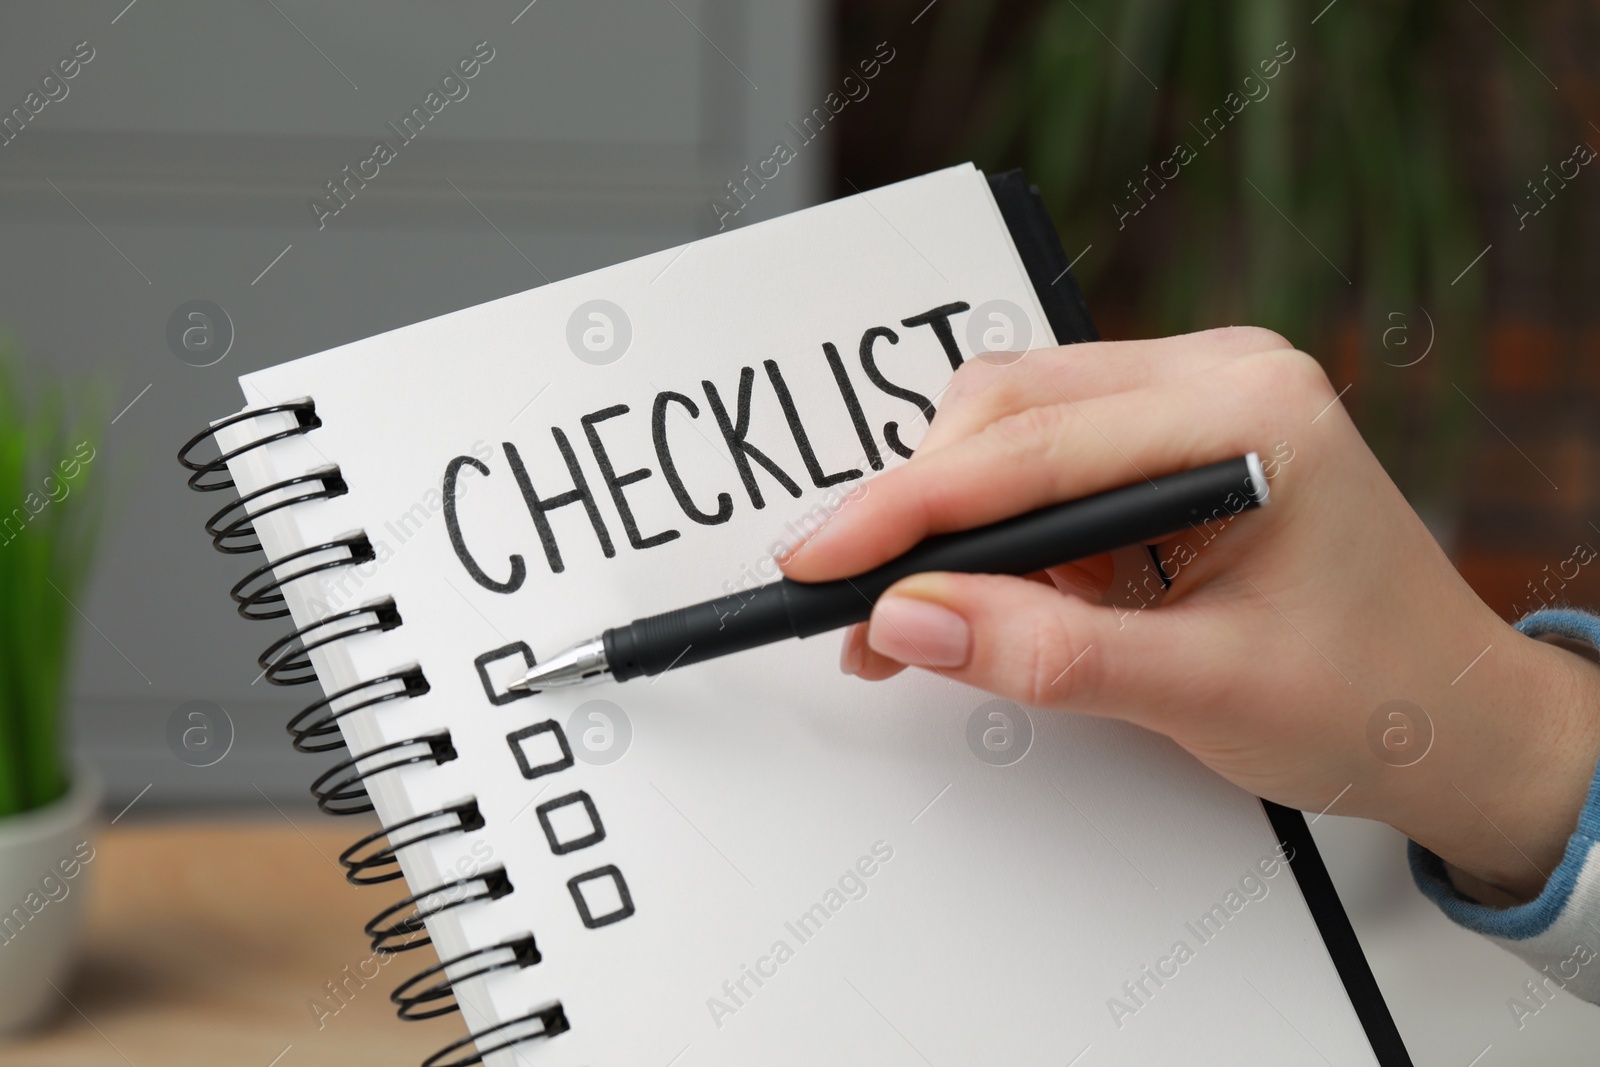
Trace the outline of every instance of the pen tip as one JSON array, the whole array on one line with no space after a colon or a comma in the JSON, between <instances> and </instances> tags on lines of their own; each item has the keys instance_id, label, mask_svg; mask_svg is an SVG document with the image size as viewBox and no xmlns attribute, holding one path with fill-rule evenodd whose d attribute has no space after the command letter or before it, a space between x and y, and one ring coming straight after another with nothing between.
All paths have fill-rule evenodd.
<instances>
[{"instance_id":1,"label":"pen tip","mask_svg":"<svg viewBox=\"0 0 1600 1067\"><path fill-rule=\"evenodd\" d=\"M507 688L514 691L536 691L587 684L601 680L610 674L602 639L596 638L567 649L543 663L536 665Z\"/></svg>"},{"instance_id":2,"label":"pen tip","mask_svg":"<svg viewBox=\"0 0 1600 1067\"><path fill-rule=\"evenodd\" d=\"M543 664L537 665L509 685L508 689L515 691L532 691L538 689L538 683L542 682L555 671L559 659Z\"/></svg>"}]
</instances>

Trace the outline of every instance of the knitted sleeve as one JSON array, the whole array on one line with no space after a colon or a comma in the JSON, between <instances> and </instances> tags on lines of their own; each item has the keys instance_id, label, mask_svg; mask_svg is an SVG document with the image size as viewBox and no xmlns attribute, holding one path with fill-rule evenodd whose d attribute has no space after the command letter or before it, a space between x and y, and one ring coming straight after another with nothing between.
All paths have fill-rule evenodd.
<instances>
[{"instance_id":1,"label":"knitted sleeve","mask_svg":"<svg viewBox=\"0 0 1600 1067\"><path fill-rule=\"evenodd\" d=\"M1443 859L1414 842L1408 842L1410 868L1417 887L1456 923L1490 938L1528 963L1539 973L1526 986L1525 1010L1531 1016L1560 988L1592 1003L1600 1004L1600 850L1595 847L1600 837L1600 776L1598 772L1562 859L1537 898L1519 906L1497 908L1481 904L1460 892L1449 879ZM1600 616L1573 609L1550 609L1532 613L1517 624L1517 629L1527 635L1577 647L1592 657L1600 650Z\"/></svg>"}]
</instances>

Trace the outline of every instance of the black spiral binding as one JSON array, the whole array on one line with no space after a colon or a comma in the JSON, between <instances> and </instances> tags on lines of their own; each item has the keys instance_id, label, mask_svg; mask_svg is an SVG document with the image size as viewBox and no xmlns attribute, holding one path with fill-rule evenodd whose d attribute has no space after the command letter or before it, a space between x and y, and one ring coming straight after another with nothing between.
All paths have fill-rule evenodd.
<instances>
[{"instance_id":1,"label":"black spiral binding","mask_svg":"<svg viewBox=\"0 0 1600 1067\"><path fill-rule=\"evenodd\" d=\"M407 951L432 943L424 928L425 921L449 910L482 900L500 899L513 891L513 887L503 868L495 868L448 882L434 888L405 897L386 908L365 925L364 930L371 940L374 953ZM409 908L410 914L400 915Z\"/></svg>"},{"instance_id":2,"label":"black spiral binding","mask_svg":"<svg viewBox=\"0 0 1600 1067\"><path fill-rule=\"evenodd\" d=\"M312 703L295 715L287 725L295 750L312 754L346 747L337 724L338 720L357 711L393 700L420 696L430 691L431 686L419 668L413 666L355 684ZM398 684L400 688L387 690L335 711L332 704L344 698L380 688L391 683Z\"/></svg>"},{"instance_id":3,"label":"black spiral binding","mask_svg":"<svg viewBox=\"0 0 1600 1067\"><path fill-rule=\"evenodd\" d=\"M275 561L269 561L249 573L231 588L230 596L236 603L239 614L246 619L263 621L290 616L288 607L269 607L285 603L281 588L292 581L339 567L359 565L376 560L376 552L366 534L361 532L291 552ZM275 568L285 563L296 562L343 549L347 555L307 563L289 575L279 577L274 572Z\"/></svg>"},{"instance_id":4,"label":"black spiral binding","mask_svg":"<svg viewBox=\"0 0 1600 1067\"><path fill-rule=\"evenodd\" d=\"M333 466L279 482L250 494L236 498L212 515L205 524L206 532L213 538L213 545L218 551L228 554L243 554L262 549L259 541L254 538L253 520L267 513L315 499L329 499L346 494L348 488L338 467ZM264 497L281 490L313 482L317 485L316 489L282 499L251 512L249 506Z\"/></svg>"},{"instance_id":5,"label":"black spiral binding","mask_svg":"<svg viewBox=\"0 0 1600 1067\"><path fill-rule=\"evenodd\" d=\"M389 999L398 1006L398 1016L410 1020L424 1020L459 1010L455 1002L436 1007L436 1002L453 995L453 983L485 975L498 970L528 967L542 960L535 941L531 934L490 946L477 949L440 962L416 974L396 988ZM470 961L475 969L457 975L454 980L446 976L449 969L466 966ZM424 985L430 979L437 979Z\"/></svg>"},{"instance_id":6,"label":"black spiral binding","mask_svg":"<svg viewBox=\"0 0 1600 1067\"><path fill-rule=\"evenodd\" d=\"M186 483L197 492L212 492L234 487L227 463L259 447L311 432L323 425L312 399L247 410L221 421L189 439L178 452L178 462L191 473ZM419 1020L459 1011L453 984L499 971L534 966L542 959L531 934L439 961L405 981L391 996L400 1019ZM376 915L364 928L376 952L394 953L430 945L426 920L466 904L502 898L515 890L502 867L477 872L402 899ZM336 816L374 810L365 783L376 775L408 766L445 763L457 757L448 729L379 746L344 760L320 775L310 788L321 810ZM364 531L292 552L252 570L229 591L241 616L258 621L290 616L282 591L289 582L328 570L371 562L377 555ZM475 797L471 797L370 833L339 856L348 881L362 886L402 878L398 851L427 840L483 829L485 822ZM386 598L316 620L275 641L257 660L265 678L275 685L300 685L316 680L311 651L360 634L389 631L404 624L394 599ZM253 521L268 513L346 494L350 490L338 466L329 465L238 497L206 520L205 529L217 551L236 555L262 549ZM311 702L287 726L296 750L314 753L347 748L338 721L354 712L427 694L431 687L421 668L410 664ZM422 1067L470 1067L489 1055L528 1041L548 1039L571 1029L561 1004L556 1001L463 1037L428 1057ZM205 461L194 454L220 430L255 417L291 412L295 424ZM279 578L277 568L293 564L291 572Z\"/></svg>"},{"instance_id":7,"label":"black spiral binding","mask_svg":"<svg viewBox=\"0 0 1600 1067\"><path fill-rule=\"evenodd\" d=\"M560 1002L547 1007L529 1012L517 1018L485 1029L454 1042L423 1061L422 1067L469 1067L482 1062L484 1057L528 1040L552 1038L571 1029ZM537 1021L543 1028L538 1032L514 1035L498 1044L483 1049L483 1040L508 1029ZM451 1054L466 1048L470 1044L477 1044L477 1050L457 1059L445 1059Z\"/></svg>"},{"instance_id":8,"label":"black spiral binding","mask_svg":"<svg viewBox=\"0 0 1600 1067\"><path fill-rule=\"evenodd\" d=\"M373 811L373 806L364 784L366 779L378 774L410 765L428 762L438 765L458 758L449 733L446 729L436 734L404 739L379 746L357 756L352 756L328 769L311 784L311 792L321 810L330 815L350 815ZM377 765L361 770L360 763L376 757L388 757Z\"/></svg>"},{"instance_id":9,"label":"black spiral binding","mask_svg":"<svg viewBox=\"0 0 1600 1067\"><path fill-rule=\"evenodd\" d=\"M339 857L340 864L345 867L347 880L356 885L377 884L403 877L396 855L399 849L451 833L477 831L486 825L474 797L464 802L407 819L369 834L345 850ZM457 822L421 832L414 836L396 839L398 831L454 815ZM383 847L372 849L380 841L386 841Z\"/></svg>"},{"instance_id":10,"label":"black spiral binding","mask_svg":"<svg viewBox=\"0 0 1600 1067\"><path fill-rule=\"evenodd\" d=\"M272 442L307 433L323 425L316 414L314 402L305 400L240 412L211 426L192 437L179 449L178 462L192 473L186 482L190 488L203 493L234 487L234 483L227 471L227 465L231 460ZM281 412L293 412L296 420L295 426L250 443L228 453L220 453L217 457L202 463L191 458L194 450L207 440L214 440L216 432L246 420ZM207 481L212 474L221 476Z\"/></svg>"},{"instance_id":11,"label":"black spiral binding","mask_svg":"<svg viewBox=\"0 0 1600 1067\"><path fill-rule=\"evenodd\" d=\"M316 676L309 654L312 650L361 633L386 631L398 627L403 622L391 597L380 601L326 617L293 631L270 646L257 660L268 683L283 686L305 684L315 680ZM347 628L337 628L339 623L371 615L371 621Z\"/></svg>"}]
</instances>

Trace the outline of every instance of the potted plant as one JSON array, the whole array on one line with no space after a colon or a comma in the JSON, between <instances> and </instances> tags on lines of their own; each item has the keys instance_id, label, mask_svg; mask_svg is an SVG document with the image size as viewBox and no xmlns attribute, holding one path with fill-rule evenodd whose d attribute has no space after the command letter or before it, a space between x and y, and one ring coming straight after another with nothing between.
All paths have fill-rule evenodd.
<instances>
[{"instance_id":1,"label":"potted plant","mask_svg":"<svg viewBox=\"0 0 1600 1067\"><path fill-rule=\"evenodd\" d=\"M80 403L61 382L33 383L22 370L11 345L0 338L0 1030L20 1026L40 1016L60 999L51 985L62 986L72 956L83 911L84 870L95 854L88 834L101 798L101 781L88 767L69 765L64 747L65 689L78 614L75 604L88 573L100 516L97 406Z\"/></svg>"}]
</instances>

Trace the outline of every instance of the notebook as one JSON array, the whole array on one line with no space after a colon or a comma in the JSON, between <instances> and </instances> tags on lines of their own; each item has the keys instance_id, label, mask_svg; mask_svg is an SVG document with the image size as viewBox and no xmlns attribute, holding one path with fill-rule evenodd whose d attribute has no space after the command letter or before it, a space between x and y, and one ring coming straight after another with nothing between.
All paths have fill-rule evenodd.
<instances>
[{"instance_id":1,"label":"notebook","mask_svg":"<svg viewBox=\"0 0 1600 1067\"><path fill-rule=\"evenodd\" d=\"M1039 198L1016 173L991 178L967 164L452 313L241 377L245 408L194 438L181 454L195 487L222 493L207 527L219 549L241 553L240 614L279 621L259 667L274 684L317 683L323 695L290 723L297 747L353 753L312 788L330 812L375 810L383 826L341 857L353 881L374 884L373 949L392 952L402 1018L460 1010L463 1038L425 1063L557 1066L1096 1064L1163 1062L1409 1062L1299 814L1266 804L1219 779L1164 738L1119 723L1020 706L919 671L876 685L840 674L836 636L782 643L629 683L529 694L507 688L531 664L607 627L778 577L773 559L915 448L955 367L978 354L1093 339L1093 328Z\"/></svg>"}]
</instances>

